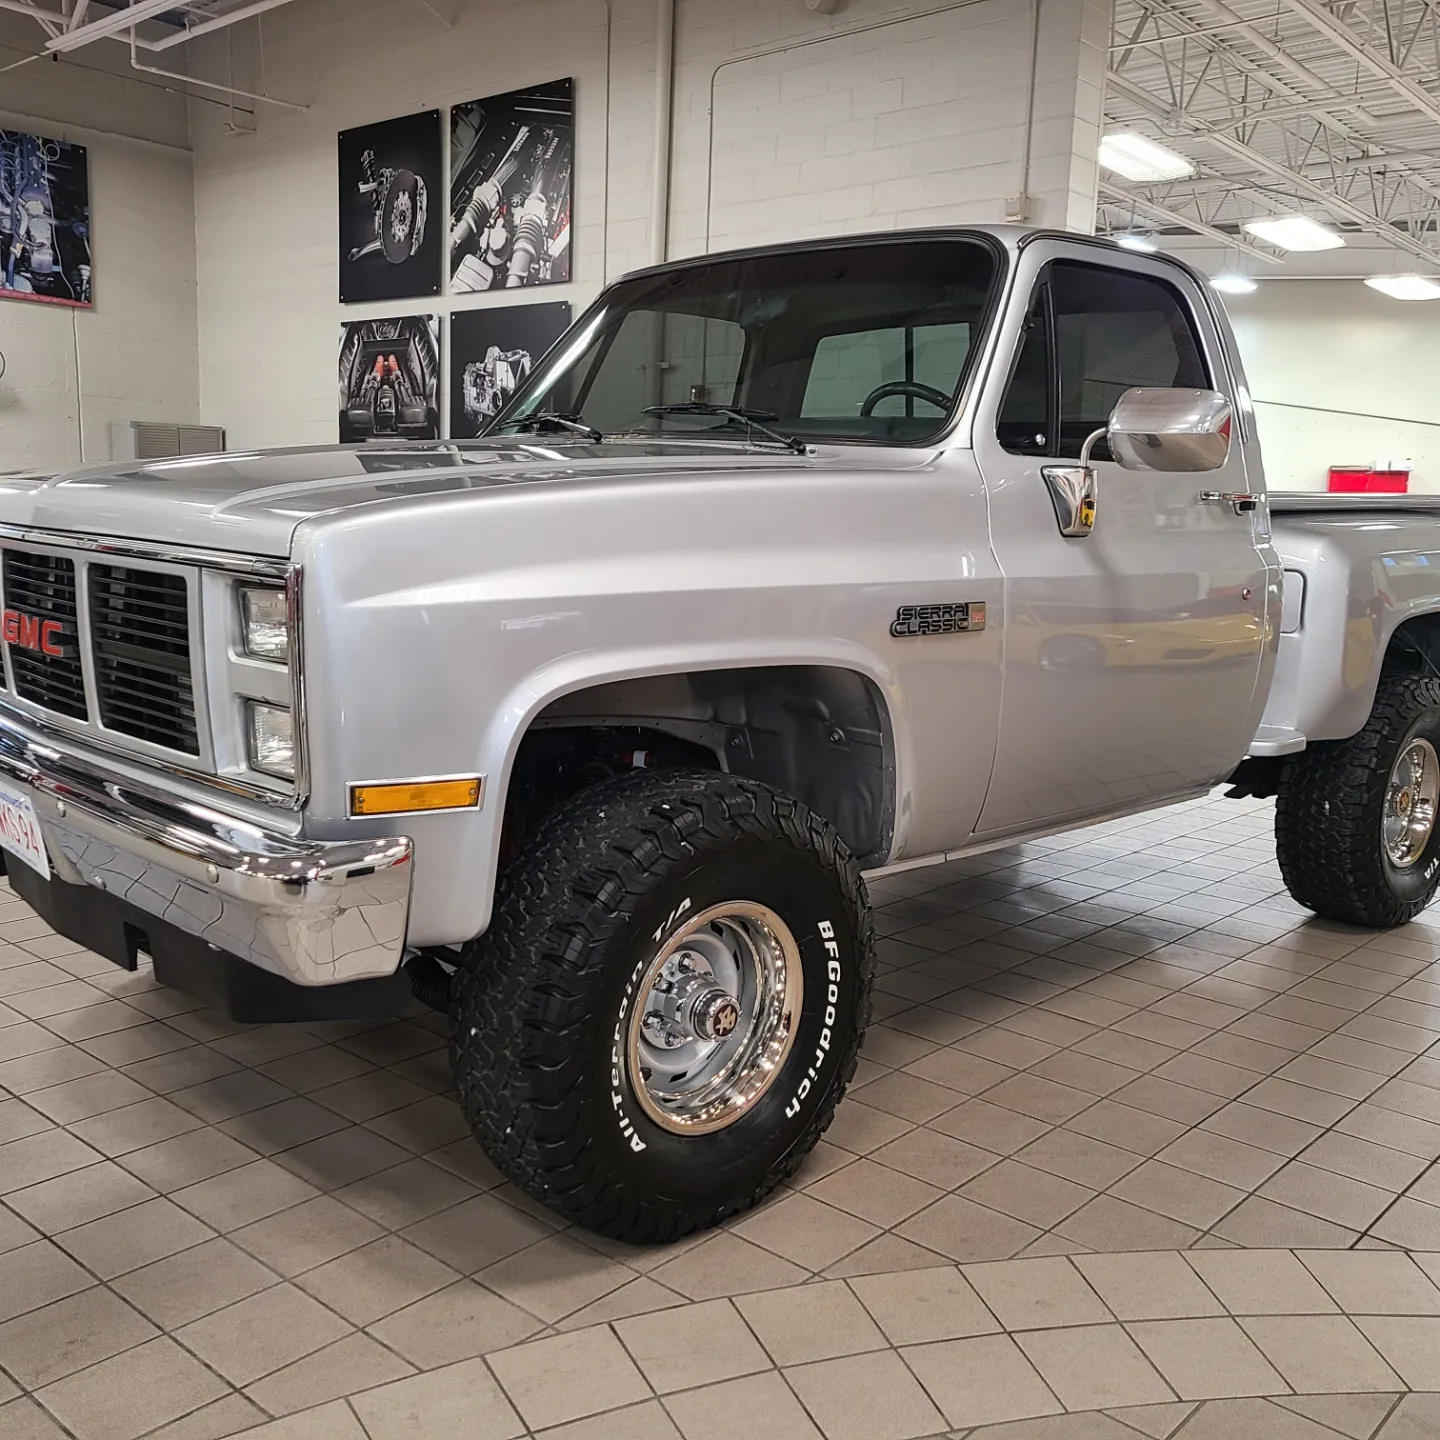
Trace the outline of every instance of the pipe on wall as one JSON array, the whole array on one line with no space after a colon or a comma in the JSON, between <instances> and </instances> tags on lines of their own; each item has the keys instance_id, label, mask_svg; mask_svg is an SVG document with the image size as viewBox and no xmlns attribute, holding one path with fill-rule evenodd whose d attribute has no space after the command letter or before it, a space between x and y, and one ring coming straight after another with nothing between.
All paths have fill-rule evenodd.
<instances>
[{"instance_id":1,"label":"pipe on wall","mask_svg":"<svg viewBox=\"0 0 1440 1440\"><path fill-rule=\"evenodd\" d=\"M670 178L675 40L675 0L657 0L654 117L653 181L651 213L650 259L652 263L661 263L667 258L670 199Z\"/></svg>"}]
</instances>

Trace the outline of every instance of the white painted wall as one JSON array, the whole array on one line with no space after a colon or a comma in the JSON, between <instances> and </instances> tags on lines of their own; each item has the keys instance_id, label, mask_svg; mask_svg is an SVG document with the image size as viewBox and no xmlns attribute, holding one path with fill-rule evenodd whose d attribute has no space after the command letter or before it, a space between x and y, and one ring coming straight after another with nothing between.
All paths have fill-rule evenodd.
<instances>
[{"instance_id":1,"label":"white painted wall","mask_svg":"<svg viewBox=\"0 0 1440 1440\"><path fill-rule=\"evenodd\" d=\"M1357 280L1272 280L1251 295L1226 297L1254 397L1271 488L1298 490L1325 489L1330 465L1366 464L1394 456L1412 460L1411 491L1440 492L1440 302L1398 302L1372 291Z\"/></svg>"},{"instance_id":2,"label":"white painted wall","mask_svg":"<svg viewBox=\"0 0 1440 1440\"><path fill-rule=\"evenodd\" d=\"M263 69L251 24L231 31L235 83L306 104L303 115L261 106L254 134L227 133L214 112L194 117L202 413L241 446L333 441L336 349L340 321L406 309L450 311L450 299L342 307L337 302L335 134L343 128L569 75L577 85L574 281L546 289L543 298L584 306L607 279L650 260L655 0L531 0L523 6L473 0L450 29L420 0L303 0L265 15ZM834 16L815 15L797 0L678 0L669 254L863 229L1004 218L1004 199L1022 186L1031 49L1026 0L849 0ZM1094 155L1108 27L1102 0L1045 0L1038 43L1029 183L1037 223L1088 228L1093 214ZM217 74L232 61L214 42L200 42L195 73ZM513 294L459 298L455 308L516 302Z\"/></svg>"},{"instance_id":3,"label":"white painted wall","mask_svg":"<svg viewBox=\"0 0 1440 1440\"><path fill-rule=\"evenodd\" d=\"M109 420L148 419L189 423L199 420L198 354L193 186L186 103L183 97L125 73L124 48L86 50L75 62L34 62L0 77L0 125L32 130L89 147L95 308L84 310L0 299L0 351L5 355L5 373L0 378L0 469L58 470L110 458ZM23 17L0 12L0 67L38 49L41 30Z\"/></svg>"}]
</instances>

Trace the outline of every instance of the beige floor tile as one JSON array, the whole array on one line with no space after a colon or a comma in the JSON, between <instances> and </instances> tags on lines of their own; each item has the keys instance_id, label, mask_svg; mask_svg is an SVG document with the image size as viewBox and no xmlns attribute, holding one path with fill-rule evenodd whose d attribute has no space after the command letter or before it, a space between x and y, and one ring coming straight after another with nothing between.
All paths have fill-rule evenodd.
<instances>
[{"instance_id":1,"label":"beige floor tile","mask_svg":"<svg viewBox=\"0 0 1440 1440\"><path fill-rule=\"evenodd\" d=\"M477 1278L488 1287L547 1322L554 1323L608 1295L635 1278L635 1271L611 1260L569 1235L552 1236L481 1271Z\"/></svg>"},{"instance_id":2,"label":"beige floor tile","mask_svg":"<svg viewBox=\"0 0 1440 1440\"><path fill-rule=\"evenodd\" d=\"M848 1282L893 1346L908 1345L994 1333L1002 1328L957 1267L948 1266L858 1277Z\"/></svg>"},{"instance_id":3,"label":"beige floor tile","mask_svg":"<svg viewBox=\"0 0 1440 1440\"><path fill-rule=\"evenodd\" d=\"M38 1240L0 1254L0 1323L86 1290L94 1284L94 1278L49 1240Z\"/></svg>"},{"instance_id":4,"label":"beige floor tile","mask_svg":"<svg viewBox=\"0 0 1440 1440\"><path fill-rule=\"evenodd\" d=\"M224 1239L211 1240L113 1279L111 1286L157 1324L169 1330L229 1306L277 1283L274 1274Z\"/></svg>"},{"instance_id":5,"label":"beige floor tile","mask_svg":"<svg viewBox=\"0 0 1440 1440\"><path fill-rule=\"evenodd\" d=\"M1017 1337L1018 1343L1048 1386L1068 1410L1086 1410L1173 1402L1173 1392L1121 1326L1113 1324L1027 1333Z\"/></svg>"},{"instance_id":6,"label":"beige floor tile","mask_svg":"<svg viewBox=\"0 0 1440 1440\"><path fill-rule=\"evenodd\" d=\"M155 1192L127 1171L110 1161L103 1161L6 1195L5 1202L18 1215L46 1233L53 1235L128 1208L153 1197Z\"/></svg>"},{"instance_id":7,"label":"beige floor tile","mask_svg":"<svg viewBox=\"0 0 1440 1440\"><path fill-rule=\"evenodd\" d=\"M1298 1257L1347 1314L1440 1316L1440 1292L1421 1268L1406 1255L1392 1252L1328 1251L1303 1251Z\"/></svg>"},{"instance_id":8,"label":"beige floor tile","mask_svg":"<svg viewBox=\"0 0 1440 1440\"><path fill-rule=\"evenodd\" d=\"M393 1167L410 1157L406 1149L364 1127L352 1126L283 1152L276 1156L277 1163L322 1191L331 1192L373 1174Z\"/></svg>"},{"instance_id":9,"label":"beige floor tile","mask_svg":"<svg viewBox=\"0 0 1440 1440\"><path fill-rule=\"evenodd\" d=\"M135 1081L109 1071L103 1071L96 1074L30 1093L28 1104L57 1123L70 1127L149 1098L150 1092ZM72 1133L81 1134L77 1128Z\"/></svg>"},{"instance_id":10,"label":"beige floor tile","mask_svg":"<svg viewBox=\"0 0 1440 1440\"><path fill-rule=\"evenodd\" d=\"M1290 1393L1287 1384L1232 1319L1203 1319L1135 1323L1127 1329L1181 1399L1206 1399Z\"/></svg>"},{"instance_id":11,"label":"beige floor tile","mask_svg":"<svg viewBox=\"0 0 1440 1440\"><path fill-rule=\"evenodd\" d=\"M1239 1316L1325 1314L1336 1310L1335 1302L1293 1254L1284 1250L1196 1250L1187 1251L1187 1261L1230 1313Z\"/></svg>"},{"instance_id":12,"label":"beige floor tile","mask_svg":"<svg viewBox=\"0 0 1440 1440\"><path fill-rule=\"evenodd\" d=\"M1125 1321L1196 1318L1225 1314L1223 1307L1177 1252L1138 1252L1126 1254L1076 1256L1073 1263L1117 1319Z\"/></svg>"},{"instance_id":13,"label":"beige floor tile","mask_svg":"<svg viewBox=\"0 0 1440 1440\"><path fill-rule=\"evenodd\" d=\"M1382 1440L1430 1440L1440 1432L1440 1396L1433 1394L1409 1394L1402 1397L1379 1434Z\"/></svg>"},{"instance_id":14,"label":"beige floor tile","mask_svg":"<svg viewBox=\"0 0 1440 1440\"><path fill-rule=\"evenodd\" d=\"M529 1428L539 1430L635 1403L651 1396L649 1386L614 1334L605 1326L590 1330L532 1342L490 1355L489 1365ZM387 1435L378 1434L367 1420L373 1440L390 1440ZM418 1380L406 1383L421 1387L436 1371ZM414 1428L396 1436L396 1440L410 1440ZM363 1420L366 1411L357 1404Z\"/></svg>"},{"instance_id":15,"label":"beige floor tile","mask_svg":"<svg viewBox=\"0 0 1440 1440\"><path fill-rule=\"evenodd\" d=\"M38 1232L0 1204L0 1256L36 1241L40 1238Z\"/></svg>"},{"instance_id":16,"label":"beige floor tile","mask_svg":"<svg viewBox=\"0 0 1440 1440\"><path fill-rule=\"evenodd\" d=\"M212 1402L152 1432L146 1440L223 1440L227 1437L266 1424L268 1416L244 1396L234 1393ZM345 1440L365 1440L352 1416L355 1429Z\"/></svg>"},{"instance_id":17,"label":"beige floor tile","mask_svg":"<svg viewBox=\"0 0 1440 1440\"><path fill-rule=\"evenodd\" d=\"M976 1262L1012 1258L1043 1233L1037 1228L959 1196L946 1196L897 1228L899 1235L950 1259L961 1262Z\"/></svg>"},{"instance_id":18,"label":"beige floor tile","mask_svg":"<svg viewBox=\"0 0 1440 1440\"><path fill-rule=\"evenodd\" d=\"M818 1271L857 1249L880 1232L876 1225L815 1199L808 1193L793 1193L776 1198L737 1222L732 1227L736 1234L808 1270Z\"/></svg>"},{"instance_id":19,"label":"beige floor tile","mask_svg":"<svg viewBox=\"0 0 1440 1440\"><path fill-rule=\"evenodd\" d=\"M370 1440L348 1403L341 1401L332 1401L278 1420L274 1420L243 1432L248 1440ZM175 1422L176 1440L191 1440L185 1429L186 1421ZM153 1440L170 1440L172 1427L167 1427L154 1435ZM202 1431L203 1440L212 1440Z\"/></svg>"},{"instance_id":20,"label":"beige floor tile","mask_svg":"<svg viewBox=\"0 0 1440 1440\"><path fill-rule=\"evenodd\" d=\"M653 1389L661 1395L771 1369L772 1362L730 1300L717 1300L621 1320L613 1328Z\"/></svg>"},{"instance_id":21,"label":"beige floor tile","mask_svg":"<svg viewBox=\"0 0 1440 1440\"><path fill-rule=\"evenodd\" d=\"M1253 1191L1285 1163L1283 1157L1233 1139L1214 1131L1196 1128L1187 1132L1159 1153L1158 1159L1162 1162L1244 1191Z\"/></svg>"},{"instance_id":22,"label":"beige floor tile","mask_svg":"<svg viewBox=\"0 0 1440 1440\"><path fill-rule=\"evenodd\" d=\"M1372 1235L1403 1248L1432 1250L1440 1248L1440 1207L1405 1196L1401 1198L1381 1216L1372 1228Z\"/></svg>"},{"instance_id":23,"label":"beige floor tile","mask_svg":"<svg viewBox=\"0 0 1440 1440\"><path fill-rule=\"evenodd\" d=\"M917 1128L874 1151L871 1157L878 1163L945 1190L954 1190L998 1162L999 1157L993 1153L941 1133L929 1127Z\"/></svg>"},{"instance_id":24,"label":"beige floor tile","mask_svg":"<svg viewBox=\"0 0 1440 1440\"><path fill-rule=\"evenodd\" d=\"M1308 1164L1397 1193L1411 1184L1426 1167L1426 1160L1335 1131L1329 1131L1322 1135L1298 1157Z\"/></svg>"},{"instance_id":25,"label":"beige floor tile","mask_svg":"<svg viewBox=\"0 0 1440 1440\"><path fill-rule=\"evenodd\" d=\"M886 1073L863 1087L863 1099L867 1105L913 1123L922 1123L953 1107L957 1100L957 1093L951 1088L902 1071Z\"/></svg>"},{"instance_id":26,"label":"beige floor tile","mask_svg":"<svg viewBox=\"0 0 1440 1440\"><path fill-rule=\"evenodd\" d=\"M930 1128L997 1155L1011 1154L1043 1135L1051 1128L1047 1123L980 1099L975 1099L963 1103L931 1122ZM850 1102L839 1109L842 1115Z\"/></svg>"},{"instance_id":27,"label":"beige floor tile","mask_svg":"<svg viewBox=\"0 0 1440 1440\"><path fill-rule=\"evenodd\" d=\"M989 1102L1052 1125L1059 1124L1071 1119L1094 1103L1095 1097L1089 1093L1027 1073L1020 1073L1001 1083L986 1093L985 1099Z\"/></svg>"},{"instance_id":28,"label":"beige floor tile","mask_svg":"<svg viewBox=\"0 0 1440 1440\"><path fill-rule=\"evenodd\" d=\"M931 1049L926 1055L906 1063L905 1072L970 1096L977 1096L1015 1073L1012 1067L1000 1064L956 1046Z\"/></svg>"},{"instance_id":29,"label":"beige floor tile","mask_svg":"<svg viewBox=\"0 0 1440 1440\"><path fill-rule=\"evenodd\" d=\"M114 1158L200 1128L203 1123L198 1118L161 1097L150 1095L142 1089L140 1101L70 1125L71 1132L103 1154Z\"/></svg>"},{"instance_id":30,"label":"beige floor tile","mask_svg":"<svg viewBox=\"0 0 1440 1440\"><path fill-rule=\"evenodd\" d=\"M474 1197L407 1227L402 1232L405 1238L459 1272L472 1274L520 1250L527 1248L554 1233L553 1227L492 1195L487 1194Z\"/></svg>"},{"instance_id":31,"label":"beige floor tile","mask_svg":"<svg viewBox=\"0 0 1440 1440\"><path fill-rule=\"evenodd\" d=\"M943 1193L938 1188L867 1159L860 1159L809 1187L807 1192L816 1199L833 1205L874 1225L887 1229L897 1225L935 1200Z\"/></svg>"},{"instance_id":32,"label":"beige floor tile","mask_svg":"<svg viewBox=\"0 0 1440 1440\"><path fill-rule=\"evenodd\" d=\"M312 1198L318 1193L315 1188L270 1160L261 1159L172 1193L172 1200L222 1233L243 1227Z\"/></svg>"},{"instance_id":33,"label":"beige floor tile","mask_svg":"<svg viewBox=\"0 0 1440 1440\"><path fill-rule=\"evenodd\" d=\"M1357 1231L1365 1231L1392 1202L1395 1196L1389 1191L1297 1161L1291 1162L1275 1174L1258 1192L1263 1197Z\"/></svg>"},{"instance_id":34,"label":"beige floor tile","mask_svg":"<svg viewBox=\"0 0 1440 1440\"><path fill-rule=\"evenodd\" d=\"M1099 1251L1155 1250L1187 1247L1199 1238L1200 1232L1191 1227L1107 1194L1099 1196L1055 1228L1059 1236L1089 1249Z\"/></svg>"},{"instance_id":35,"label":"beige floor tile","mask_svg":"<svg viewBox=\"0 0 1440 1440\"><path fill-rule=\"evenodd\" d=\"M0 1145L0 1194L7 1195L93 1165L104 1159L98 1152L61 1129L51 1129Z\"/></svg>"},{"instance_id":36,"label":"beige floor tile","mask_svg":"<svg viewBox=\"0 0 1440 1440\"><path fill-rule=\"evenodd\" d=\"M914 1128L912 1122L870 1106L863 1100L863 1092L852 1092L838 1109L834 1121L825 1134L828 1142L852 1154L865 1155Z\"/></svg>"},{"instance_id":37,"label":"beige floor tile","mask_svg":"<svg viewBox=\"0 0 1440 1440\"><path fill-rule=\"evenodd\" d=\"M962 1273L988 1307L1008 1330L1025 1330L1046 1327L1072 1327L1111 1321L1111 1314L1084 1277L1068 1259L1057 1257L963 1266Z\"/></svg>"},{"instance_id":38,"label":"beige floor tile","mask_svg":"<svg viewBox=\"0 0 1440 1440\"><path fill-rule=\"evenodd\" d=\"M355 1325L364 1326L460 1279L458 1273L416 1246L397 1236L385 1236L297 1277L298 1286Z\"/></svg>"},{"instance_id":39,"label":"beige floor tile","mask_svg":"<svg viewBox=\"0 0 1440 1440\"><path fill-rule=\"evenodd\" d=\"M962 1197L1042 1229L1049 1229L1093 1198L1095 1193L1092 1189L1010 1158L1002 1161L962 1187L960 1193Z\"/></svg>"},{"instance_id":40,"label":"beige floor tile","mask_svg":"<svg viewBox=\"0 0 1440 1440\"><path fill-rule=\"evenodd\" d=\"M543 1328L538 1319L472 1281L463 1280L390 1315L368 1327L369 1332L418 1368L431 1369L518 1344Z\"/></svg>"},{"instance_id":41,"label":"beige floor tile","mask_svg":"<svg viewBox=\"0 0 1440 1440\"><path fill-rule=\"evenodd\" d=\"M1253 1247L1303 1248L1309 1246L1342 1248L1354 1243L1359 1233L1310 1214L1292 1209L1260 1196L1251 1196L1242 1202L1214 1227L1214 1235L1239 1245Z\"/></svg>"},{"instance_id":42,"label":"beige floor tile","mask_svg":"<svg viewBox=\"0 0 1440 1440\"><path fill-rule=\"evenodd\" d=\"M702 1239L696 1246L651 1270L651 1278L694 1301L718 1298L799 1283L810 1277L806 1270L733 1234L722 1232Z\"/></svg>"},{"instance_id":43,"label":"beige floor tile","mask_svg":"<svg viewBox=\"0 0 1440 1440\"><path fill-rule=\"evenodd\" d=\"M515 1440L526 1428L482 1359L470 1359L449 1367L387 1384L353 1397L351 1403L365 1429L368 1440L499 1440ZM556 1385L563 1385L567 1377L555 1376Z\"/></svg>"},{"instance_id":44,"label":"beige floor tile","mask_svg":"<svg viewBox=\"0 0 1440 1440\"><path fill-rule=\"evenodd\" d=\"M1335 1128L1342 1133L1359 1137L1431 1161L1440 1151L1440 1125L1367 1103L1358 1106L1338 1122Z\"/></svg>"},{"instance_id":45,"label":"beige floor tile","mask_svg":"<svg viewBox=\"0 0 1440 1440\"><path fill-rule=\"evenodd\" d=\"M1238 1101L1223 1108L1202 1122L1201 1128L1285 1157L1296 1155L1323 1132L1320 1126Z\"/></svg>"},{"instance_id":46,"label":"beige floor tile","mask_svg":"<svg viewBox=\"0 0 1440 1440\"><path fill-rule=\"evenodd\" d=\"M1025 1165L1058 1176L1094 1191L1103 1190L1142 1163L1142 1157L1135 1153L1060 1126L1018 1151L1015 1158Z\"/></svg>"},{"instance_id":47,"label":"beige floor tile","mask_svg":"<svg viewBox=\"0 0 1440 1440\"><path fill-rule=\"evenodd\" d=\"M1355 1394L1339 1395L1281 1397L1273 1399L1272 1403L1324 1425L1351 1440L1371 1440L1384 1418L1396 1406L1396 1397L1391 1395Z\"/></svg>"},{"instance_id":48,"label":"beige floor tile","mask_svg":"<svg viewBox=\"0 0 1440 1440\"><path fill-rule=\"evenodd\" d=\"M1276 1399L1239 1399L1215 1401L1201 1406L1192 1418L1176 1436L1176 1440L1233 1440L1241 1435L1246 1440L1335 1440L1335 1433L1288 1409Z\"/></svg>"},{"instance_id":49,"label":"beige floor tile","mask_svg":"<svg viewBox=\"0 0 1440 1440\"><path fill-rule=\"evenodd\" d=\"M0 1325L0 1366L29 1391L35 1389L152 1339L159 1333L151 1323L111 1292L100 1287L60 1300Z\"/></svg>"},{"instance_id":50,"label":"beige floor tile","mask_svg":"<svg viewBox=\"0 0 1440 1440\"><path fill-rule=\"evenodd\" d=\"M954 1427L966 1427L1059 1413L1063 1406L1013 1339L1003 1334L911 1347L902 1352L907 1363Z\"/></svg>"},{"instance_id":51,"label":"beige floor tile","mask_svg":"<svg viewBox=\"0 0 1440 1440\"><path fill-rule=\"evenodd\" d=\"M162 1196L61 1233L56 1242L105 1281L214 1238L212 1230Z\"/></svg>"},{"instance_id":52,"label":"beige floor tile","mask_svg":"<svg viewBox=\"0 0 1440 1440\"><path fill-rule=\"evenodd\" d=\"M71 1440L64 1429L35 1402L27 1397L22 1397L0 1405L0 1434L4 1434L7 1440Z\"/></svg>"},{"instance_id":53,"label":"beige floor tile","mask_svg":"<svg viewBox=\"0 0 1440 1440\"><path fill-rule=\"evenodd\" d=\"M161 1337L45 1387L36 1397L80 1440L132 1440L225 1394L223 1382L168 1337Z\"/></svg>"},{"instance_id":54,"label":"beige floor tile","mask_svg":"<svg viewBox=\"0 0 1440 1440\"><path fill-rule=\"evenodd\" d=\"M351 1327L293 1284L283 1283L180 1328L175 1333L185 1346L236 1386L246 1386L346 1335Z\"/></svg>"},{"instance_id":55,"label":"beige floor tile","mask_svg":"<svg viewBox=\"0 0 1440 1440\"><path fill-rule=\"evenodd\" d=\"M894 1351L883 1352L796 1367L786 1372L786 1378L828 1440L915 1440L944 1431L947 1423L915 1377Z\"/></svg>"},{"instance_id":56,"label":"beige floor tile","mask_svg":"<svg viewBox=\"0 0 1440 1440\"><path fill-rule=\"evenodd\" d=\"M567 1315L554 1326L557 1331L566 1332L587 1328L591 1326L681 1306L686 1303L684 1298L646 1276L636 1276L621 1286L578 1310Z\"/></svg>"},{"instance_id":57,"label":"beige floor tile","mask_svg":"<svg viewBox=\"0 0 1440 1440\"><path fill-rule=\"evenodd\" d=\"M1241 1321L1243 1329L1296 1393L1393 1392L1402 1388L1400 1380L1351 1321L1343 1315L1252 1317Z\"/></svg>"},{"instance_id":58,"label":"beige floor tile","mask_svg":"<svg viewBox=\"0 0 1440 1440\"><path fill-rule=\"evenodd\" d=\"M537 1432L537 1440L610 1440L616 1436L623 1436L625 1440L685 1440L660 1400L648 1400L638 1404ZM740 1396L728 1395L724 1398L739 1407L745 1403ZM730 1384L742 1385L750 1382L741 1380ZM787 1390L791 1403L795 1399Z\"/></svg>"},{"instance_id":59,"label":"beige floor tile","mask_svg":"<svg viewBox=\"0 0 1440 1440\"><path fill-rule=\"evenodd\" d=\"M734 1440L738 1436L764 1436L768 1440L821 1440L821 1434L783 1378L774 1372L734 1380L669 1397L665 1403L684 1440ZM609 1440L610 1435L623 1434L629 1439L646 1440L652 1431L636 1432L619 1415L605 1418L615 1422L615 1429L596 1433L594 1440ZM549 1432L544 1440L562 1440L561 1432ZM660 1440L661 1432L654 1431L655 1440Z\"/></svg>"},{"instance_id":60,"label":"beige floor tile","mask_svg":"<svg viewBox=\"0 0 1440 1440\"><path fill-rule=\"evenodd\" d=\"M119 1156L119 1163L160 1193L170 1194L248 1165L258 1159L254 1152L216 1130L205 1128L171 1138Z\"/></svg>"},{"instance_id":61,"label":"beige floor tile","mask_svg":"<svg viewBox=\"0 0 1440 1440\"><path fill-rule=\"evenodd\" d=\"M933 1267L945 1263L947 1257L895 1234L882 1234L822 1272L824 1278L843 1278L905 1272Z\"/></svg>"},{"instance_id":62,"label":"beige floor tile","mask_svg":"<svg viewBox=\"0 0 1440 1440\"><path fill-rule=\"evenodd\" d=\"M738 1298L735 1303L775 1364L783 1367L886 1348L887 1339L845 1282L833 1281L764 1292Z\"/></svg>"},{"instance_id":63,"label":"beige floor tile","mask_svg":"<svg viewBox=\"0 0 1440 1440\"><path fill-rule=\"evenodd\" d=\"M1090 1137L1143 1156L1154 1155L1186 1131L1187 1125L1179 1121L1119 1102L1112 1098L1099 1101L1065 1125L1066 1130Z\"/></svg>"},{"instance_id":64,"label":"beige floor tile","mask_svg":"<svg viewBox=\"0 0 1440 1440\"><path fill-rule=\"evenodd\" d=\"M319 1196L231 1233L232 1241L283 1276L291 1277L321 1265L375 1240L383 1233L379 1226L328 1196Z\"/></svg>"},{"instance_id":65,"label":"beige floor tile","mask_svg":"<svg viewBox=\"0 0 1440 1440\"><path fill-rule=\"evenodd\" d=\"M1111 1187L1110 1193L1120 1199L1201 1230L1211 1227L1246 1196L1244 1191L1158 1160L1149 1160Z\"/></svg>"},{"instance_id":66,"label":"beige floor tile","mask_svg":"<svg viewBox=\"0 0 1440 1440\"><path fill-rule=\"evenodd\" d=\"M1355 1323L1410 1389L1422 1391L1440 1391L1440 1317L1424 1316L1376 1315L1358 1317Z\"/></svg>"},{"instance_id":67,"label":"beige floor tile","mask_svg":"<svg viewBox=\"0 0 1440 1440\"><path fill-rule=\"evenodd\" d=\"M334 1198L387 1229L401 1230L475 1196L475 1186L428 1159L411 1159L393 1168L379 1172L335 1191Z\"/></svg>"},{"instance_id":68,"label":"beige floor tile","mask_svg":"<svg viewBox=\"0 0 1440 1440\"><path fill-rule=\"evenodd\" d=\"M415 1368L365 1334L351 1334L249 1386L248 1397L274 1416L283 1416L329 1400L340 1398L414 1374Z\"/></svg>"}]
</instances>

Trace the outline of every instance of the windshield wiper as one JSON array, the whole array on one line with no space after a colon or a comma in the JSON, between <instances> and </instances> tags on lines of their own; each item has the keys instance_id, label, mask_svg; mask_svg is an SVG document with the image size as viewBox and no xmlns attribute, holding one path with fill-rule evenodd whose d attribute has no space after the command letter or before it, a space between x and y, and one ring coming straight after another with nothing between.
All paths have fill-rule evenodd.
<instances>
[{"instance_id":1,"label":"windshield wiper","mask_svg":"<svg viewBox=\"0 0 1440 1440\"><path fill-rule=\"evenodd\" d=\"M578 414L566 414L557 412L541 411L504 422L496 429L503 430L511 429L533 431L537 433L554 433L566 431L582 435L594 443L602 442L604 437L601 431L585 423Z\"/></svg>"},{"instance_id":2,"label":"windshield wiper","mask_svg":"<svg viewBox=\"0 0 1440 1440\"><path fill-rule=\"evenodd\" d=\"M657 416L676 415L717 416L746 427L748 439L750 433L758 433L798 454L805 455L809 449L804 442L793 436L788 436L769 428L762 422L775 420L779 417L771 412L740 407L728 407L695 401L647 407L644 413Z\"/></svg>"}]
</instances>

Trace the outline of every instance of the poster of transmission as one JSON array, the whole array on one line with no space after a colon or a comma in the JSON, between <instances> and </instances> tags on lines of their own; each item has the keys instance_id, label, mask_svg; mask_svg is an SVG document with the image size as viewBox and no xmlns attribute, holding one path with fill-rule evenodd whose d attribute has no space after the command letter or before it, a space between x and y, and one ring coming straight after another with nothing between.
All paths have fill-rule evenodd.
<instances>
[{"instance_id":1,"label":"poster of transmission","mask_svg":"<svg viewBox=\"0 0 1440 1440\"><path fill-rule=\"evenodd\" d=\"M574 81L567 79L454 106L451 112L450 292L469 293L568 281L571 277L572 191L574 136Z\"/></svg>"},{"instance_id":2,"label":"poster of transmission","mask_svg":"<svg viewBox=\"0 0 1440 1440\"><path fill-rule=\"evenodd\" d=\"M84 308L93 304L90 244L90 209L86 147L24 132L0 128L0 296Z\"/></svg>"}]
</instances>

